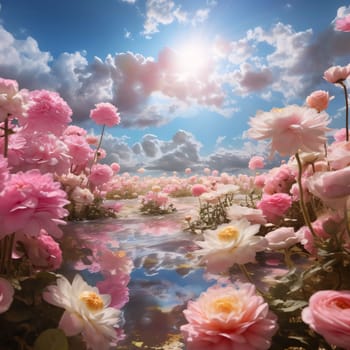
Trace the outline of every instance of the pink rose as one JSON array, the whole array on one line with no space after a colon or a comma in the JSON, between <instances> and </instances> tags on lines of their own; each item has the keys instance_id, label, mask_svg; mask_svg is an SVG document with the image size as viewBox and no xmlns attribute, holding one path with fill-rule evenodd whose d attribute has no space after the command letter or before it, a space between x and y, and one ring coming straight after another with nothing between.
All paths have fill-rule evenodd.
<instances>
[{"instance_id":1,"label":"pink rose","mask_svg":"<svg viewBox=\"0 0 350 350\"><path fill-rule=\"evenodd\" d=\"M309 306L302 310L302 320L309 325L311 329L323 336L328 343L347 350L350 350L350 291L321 290L312 295L309 301Z\"/></svg>"},{"instance_id":2,"label":"pink rose","mask_svg":"<svg viewBox=\"0 0 350 350\"><path fill-rule=\"evenodd\" d=\"M249 169L253 170L258 169L264 168L264 158L260 156L253 156L250 160L248 165Z\"/></svg>"},{"instance_id":3,"label":"pink rose","mask_svg":"<svg viewBox=\"0 0 350 350\"><path fill-rule=\"evenodd\" d=\"M320 112L328 108L328 105L330 100L329 93L325 91L321 90L318 90L313 92L307 97L306 102L308 106L315 109L319 112Z\"/></svg>"},{"instance_id":4,"label":"pink rose","mask_svg":"<svg viewBox=\"0 0 350 350\"><path fill-rule=\"evenodd\" d=\"M257 295L255 290L255 286L247 283L236 286L223 286L216 285L201 294L197 300L188 302L187 309L183 311L188 323L180 327L186 341L186 349L191 350L222 350L226 349L249 350L266 350L270 348L272 336L276 333L278 327L277 322L277 317L269 310L268 305L261 296Z\"/></svg>"},{"instance_id":5,"label":"pink rose","mask_svg":"<svg viewBox=\"0 0 350 350\"><path fill-rule=\"evenodd\" d=\"M207 187L201 184L195 184L194 186L193 184L191 191L193 196L197 197L206 192L208 192L208 191Z\"/></svg>"},{"instance_id":6,"label":"pink rose","mask_svg":"<svg viewBox=\"0 0 350 350\"><path fill-rule=\"evenodd\" d=\"M350 73L350 65L346 65L348 66L333 66L328 69L324 72L324 79L331 83L337 83L341 82L345 80L349 77Z\"/></svg>"},{"instance_id":7,"label":"pink rose","mask_svg":"<svg viewBox=\"0 0 350 350\"><path fill-rule=\"evenodd\" d=\"M257 208L262 210L265 216L269 222L276 224L280 219L287 211L291 207L292 201L291 196L285 193L276 193L272 195L264 194L260 202L257 203Z\"/></svg>"},{"instance_id":8,"label":"pink rose","mask_svg":"<svg viewBox=\"0 0 350 350\"><path fill-rule=\"evenodd\" d=\"M0 277L0 314L6 312L10 307L12 303L14 294L14 289L10 283L9 281L4 278Z\"/></svg>"},{"instance_id":9,"label":"pink rose","mask_svg":"<svg viewBox=\"0 0 350 350\"><path fill-rule=\"evenodd\" d=\"M110 127L117 125L120 123L120 117L115 106L110 103L99 103L95 105L96 107L95 109L91 110L90 114L90 118L94 120L96 124L103 125Z\"/></svg>"}]
</instances>

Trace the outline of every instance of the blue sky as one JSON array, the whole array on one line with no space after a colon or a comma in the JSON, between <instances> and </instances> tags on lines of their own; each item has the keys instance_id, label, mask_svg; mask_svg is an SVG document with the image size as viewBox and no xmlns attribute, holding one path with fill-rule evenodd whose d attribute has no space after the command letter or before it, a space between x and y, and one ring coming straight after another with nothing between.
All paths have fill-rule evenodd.
<instances>
[{"instance_id":1,"label":"blue sky","mask_svg":"<svg viewBox=\"0 0 350 350\"><path fill-rule=\"evenodd\" d=\"M303 104L307 95L317 89L327 90L334 98L328 111L332 119L332 128L344 127L344 99L341 89L322 80L324 70L333 65L344 65L350 62L350 33L335 32L332 23L340 9L350 7L350 2L334 0L309 1L301 0L182 0L0 0L0 77L18 80L21 88L56 90L68 102L74 112L74 123L99 134L100 130L89 121L89 112L96 102L113 102L119 109L122 121L121 125L108 130L103 146L108 153L107 162L119 161L122 171L134 171L140 167L161 172L182 171L188 167L199 170L205 167L231 172L246 168L251 155L268 155L266 142L257 143L246 138L245 131L249 128L248 121L259 110L266 110L291 104Z\"/></svg>"}]
</instances>

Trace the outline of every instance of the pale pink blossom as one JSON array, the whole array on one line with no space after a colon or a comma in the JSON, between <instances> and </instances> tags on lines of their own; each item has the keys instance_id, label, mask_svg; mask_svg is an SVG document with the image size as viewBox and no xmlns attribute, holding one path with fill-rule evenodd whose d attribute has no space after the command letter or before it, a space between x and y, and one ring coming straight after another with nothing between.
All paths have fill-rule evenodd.
<instances>
[{"instance_id":1,"label":"pale pink blossom","mask_svg":"<svg viewBox=\"0 0 350 350\"><path fill-rule=\"evenodd\" d=\"M270 348L271 344L271 339L278 329L277 318L275 314L270 311L268 305L260 295L256 294L255 286L247 283L235 286L231 285L226 286L214 285L201 294L197 300L189 301L187 307L184 311L184 314L188 323L181 326L180 329L186 341L186 349L191 350L266 350Z\"/></svg>"},{"instance_id":2,"label":"pale pink blossom","mask_svg":"<svg viewBox=\"0 0 350 350\"><path fill-rule=\"evenodd\" d=\"M66 199L66 193L60 187L60 183L53 181L53 176L50 174L42 174L37 170L33 170L26 172L19 172L12 175L6 184L5 188L0 194L0 210L1 236L20 231L29 235L38 235L43 228L51 235L56 236L61 235L61 231L57 225L66 223L61 219L66 216L69 212L63 207L69 203Z\"/></svg>"},{"instance_id":3,"label":"pale pink blossom","mask_svg":"<svg viewBox=\"0 0 350 350\"><path fill-rule=\"evenodd\" d=\"M346 290L323 290L315 293L310 297L308 307L304 308L301 315L304 322L309 325L312 330L322 335L328 343L346 350L350 350L350 291Z\"/></svg>"},{"instance_id":4,"label":"pale pink blossom","mask_svg":"<svg viewBox=\"0 0 350 350\"><path fill-rule=\"evenodd\" d=\"M248 131L249 136L258 140L271 139L271 156L275 151L284 156L289 156L294 154L299 151L311 152L321 150L327 139L325 134L329 130L327 126L330 121L327 114L324 111L319 113L313 108L302 107L293 105L278 109L274 109L269 112L260 112L253 118L251 118L249 123L251 127Z\"/></svg>"},{"instance_id":5,"label":"pale pink blossom","mask_svg":"<svg viewBox=\"0 0 350 350\"><path fill-rule=\"evenodd\" d=\"M120 170L120 165L118 163L114 162L110 164L111 169L116 173L118 173Z\"/></svg>"},{"instance_id":6,"label":"pale pink blossom","mask_svg":"<svg viewBox=\"0 0 350 350\"><path fill-rule=\"evenodd\" d=\"M258 224L263 225L267 223L266 219L263 214L262 210L247 207L238 205L239 204L233 204L226 209L227 218L233 221L239 220L241 218L245 218L252 224Z\"/></svg>"},{"instance_id":7,"label":"pale pink blossom","mask_svg":"<svg viewBox=\"0 0 350 350\"><path fill-rule=\"evenodd\" d=\"M261 200L257 204L257 208L262 210L263 213L268 221L269 222L275 224L279 222L279 221L288 210L291 206L292 200L291 196L285 193L276 193L271 195L264 194Z\"/></svg>"},{"instance_id":8,"label":"pale pink blossom","mask_svg":"<svg viewBox=\"0 0 350 350\"><path fill-rule=\"evenodd\" d=\"M68 336L72 336L80 334L90 349L95 350L108 350L119 341L117 332L115 327L119 325L121 318L120 310L110 307L111 296L107 294L100 294L98 288L90 286L84 281L80 275L76 275L71 284L64 276L60 276L57 280L57 285L49 285L43 294L44 300L49 303L65 310L59 323L59 328Z\"/></svg>"},{"instance_id":9,"label":"pale pink blossom","mask_svg":"<svg viewBox=\"0 0 350 350\"><path fill-rule=\"evenodd\" d=\"M45 230L41 230L41 233L37 236L21 235L19 239L25 250L26 254L34 268L42 270L47 270L52 271L56 270L61 266L62 262L62 252L59 245Z\"/></svg>"},{"instance_id":10,"label":"pale pink blossom","mask_svg":"<svg viewBox=\"0 0 350 350\"><path fill-rule=\"evenodd\" d=\"M275 230L268 232L265 236L268 242L268 248L272 250L286 249L300 241L298 237L295 233L293 227L280 227Z\"/></svg>"},{"instance_id":11,"label":"pale pink blossom","mask_svg":"<svg viewBox=\"0 0 350 350\"><path fill-rule=\"evenodd\" d=\"M264 158L260 156L254 156L249 160L248 167L249 169L254 170L264 168Z\"/></svg>"},{"instance_id":12,"label":"pale pink blossom","mask_svg":"<svg viewBox=\"0 0 350 350\"><path fill-rule=\"evenodd\" d=\"M90 145L92 145L97 146L99 141L99 138L97 136L93 135L87 135L86 138L87 143Z\"/></svg>"},{"instance_id":13,"label":"pale pink blossom","mask_svg":"<svg viewBox=\"0 0 350 350\"><path fill-rule=\"evenodd\" d=\"M227 224L222 225L215 230L208 230L203 233L204 241L196 241L196 243L201 249L195 251L194 254L201 257L200 261L206 265L208 272L217 273L227 272L232 265L237 264L244 264L255 261L256 252L264 250L267 245L266 239L257 235L261 226L257 224L251 224L247 219L244 218Z\"/></svg>"},{"instance_id":14,"label":"pale pink blossom","mask_svg":"<svg viewBox=\"0 0 350 350\"><path fill-rule=\"evenodd\" d=\"M89 180L93 185L98 186L103 184L109 181L113 176L113 171L109 165L105 164L94 164L91 169L91 173L88 177Z\"/></svg>"},{"instance_id":15,"label":"pale pink blossom","mask_svg":"<svg viewBox=\"0 0 350 350\"><path fill-rule=\"evenodd\" d=\"M0 277L0 314L6 312L10 307L13 301L14 291L14 289L10 282L7 279Z\"/></svg>"},{"instance_id":16,"label":"pale pink blossom","mask_svg":"<svg viewBox=\"0 0 350 350\"><path fill-rule=\"evenodd\" d=\"M86 142L86 138L78 135L72 134L73 135L68 135L64 137L64 141L66 144L68 148L70 157L71 157L71 161L72 165L77 165L79 166L86 165L88 162L93 156L93 151L90 147L90 145Z\"/></svg>"},{"instance_id":17,"label":"pale pink blossom","mask_svg":"<svg viewBox=\"0 0 350 350\"><path fill-rule=\"evenodd\" d=\"M187 174L187 175L191 173L192 172L191 168L186 168L185 170L185 174Z\"/></svg>"},{"instance_id":18,"label":"pale pink blossom","mask_svg":"<svg viewBox=\"0 0 350 350\"><path fill-rule=\"evenodd\" d=\"M315 109L319 112L320 112L327 109L331 98L329 95L329 93L323 90L318 90L313 92L306 98L306 102L309 107Z\"/></svg>"},{"instance_id":19,"label":"pale pink blossom","mask_svg":"<svg viewBox=\"0 0 350 350\"><path fill-rule=\"evenodd\" d=\"M346 128L342 128L338 130L334 133L334 136L333 134L335 141L346 141Z\"/></svg>"},{"instance_id":20,"label":"pale pink blossom","mask_svg":"<svg viewBox=\"0 0 350 350\"><path fill-rule=\"evenodd\" d=\"M205 186L201 184L196 184L192 186L191 191L192 195L196 197L200 196L201 195L206 192L208 192L208 188Z\"/></svg>"},{"instance_id":21,"label":"pale pink blossom","mask_svg":"<svg viewBox=\"0 0 350 350\"><path fill-rule=\"evenodd\" d=\"M68 125L66 129L64 130L63 135L67 136L70 135L85 136L87 135L87 131L83 128L79 127L75 125Z\"/></svg>"},{"instance_id":22,"label":"pale pink blossom","mask_svg":"<svg viewBox=\"0 0 350 350\"><path fill-rule=\"evenodd\" d=\"M9 177L9 172L7 158L0 154L0 192L2 191Z\"/></svg>"},{"instance_id":23,"label":"pale pink blossom","mask_svg":"<svg viewBox=\"0 0 350 350\"><path fill-rule=\"evenodd\" d=\"M0 78L0 123L6 120L10 116L18 117L24 115L26 109L27 103L27 92L24 90L19 91L18 85L17 81L9 79Z\"/></svg>"},{"instance_id":24,"label":"pale pink blossom","mask_svg":"<svg viewBox=\"0 0 350 350\"><path fill-rule=\"evenodd\" d=\"M335 142L328 147L328 154L327 161L328 159L330 165L333 170L339 170L350 165L350 142L343 140L345 141L341 141Z\"/></svg>"},{"instance_id":25,"label":"pale pink blossom","mask_svg":"<svg viewBox=\"0 0 350 350\"><path fill-rule=\"evenodd\" d=\"M324 73L324 79L331 83L338 83L342 82L348 78L350 74L350 65L346 65L348 66L333 66L327 69Z\"/></svg>"},{"instance_id":26,"label":"pale pink blossom","mask_svg":"<svg viewBox=\"0 0 350 350\"><path fill-rule=\"evenodd\" d=\"M271 169L268 173L264 175L265 180L264 185L263 192L267 194L282 193L288 193L296 178L296 172L290 166L286 164L280 165L282 166Z\"/></svg>"},{"instance_id":27,"label":"pale pink blossom","mask_svg":"<svg viewBox=\"0 0 350 350\"><path fill-rule=\"evenodd\" d=\"M73 190L70 194L70 198L76 203L82 205L90 205L94 200L94 196L88 188L82 188L78 186L73 189Z\"/></svg>"},{"instance_id":28,"label":"pale pink blossom","mask_svg":"<svg viewBox=\"0 0 350 350\"><path fill-rule=\"evenodd\" d=\"M338 209L343 208L348 196L350 195L350 166L345 167L345 168L333 171L320 172L316 173L312 176L307 179L307 186L310 192L319 198L332 208Z\"/></svg>"},{"instance_id":29,"label":"pale pink blossom","mask_svg":"<svg viewBox=\"0 0 350 350\"><path fill-rule=\"evenodd\" d=\"M27 117L21 120L21 125L24 125L27 130L41 132L50 132L56 135L60 136L71 121L72 110L65 101L61 98L59 94L55 92L46 90L35 90L30 92L29 96L30 100L29 107L27 111Z\"/></svg>"},{"instance_id":30,"label":"pale pink blossom","mask_svg":"<svg viewBox=\"0 0 350 350\"><path fill-rule=\"evenodd\" d=\"M91 110L90 114L90 118L94 120L96 124L101 125L105 125L109 127L112 127L119 124L120 122L120 117L116 107L110 103L99 103L95 105L95 109Z\"/></svg>"}]
</instances>

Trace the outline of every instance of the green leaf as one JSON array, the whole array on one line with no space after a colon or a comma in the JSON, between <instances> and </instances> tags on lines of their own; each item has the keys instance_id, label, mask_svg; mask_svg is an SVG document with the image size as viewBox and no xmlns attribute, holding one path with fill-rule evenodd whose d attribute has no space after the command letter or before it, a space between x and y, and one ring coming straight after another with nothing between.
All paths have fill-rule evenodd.
<instances>
[{"instance_id":1,"label":"green leaf","mask_svg":"<svg viewBox=\"0 0 350 350\"><path fill-rule=\"evenodd\" d=\"M34 350L69 350L68 343L68 341L65 335L62 330L56 329L48 329L40 334L38 338L36 340L34 344Z\"/></svg>"}]
</instances>

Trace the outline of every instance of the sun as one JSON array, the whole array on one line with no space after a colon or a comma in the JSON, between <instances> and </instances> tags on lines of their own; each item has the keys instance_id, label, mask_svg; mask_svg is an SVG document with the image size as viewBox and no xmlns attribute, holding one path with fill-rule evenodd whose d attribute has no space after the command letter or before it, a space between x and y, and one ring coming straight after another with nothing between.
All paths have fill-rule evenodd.
<instances>
[{"instance_id":1,"label":"sun","mask_svg":"<svg viewBox=\"0 0 350 350\"><path fill-rule=\"evenodd\" d=\"M176 67L178 74L184 77L194 76L198 76L205 73L208 69L210 65L211 59L211 51L208 46L201 42L194 40L192 40L179 46L176 49L177 56L176 60Z\"/></svg>"}]
</instances>

